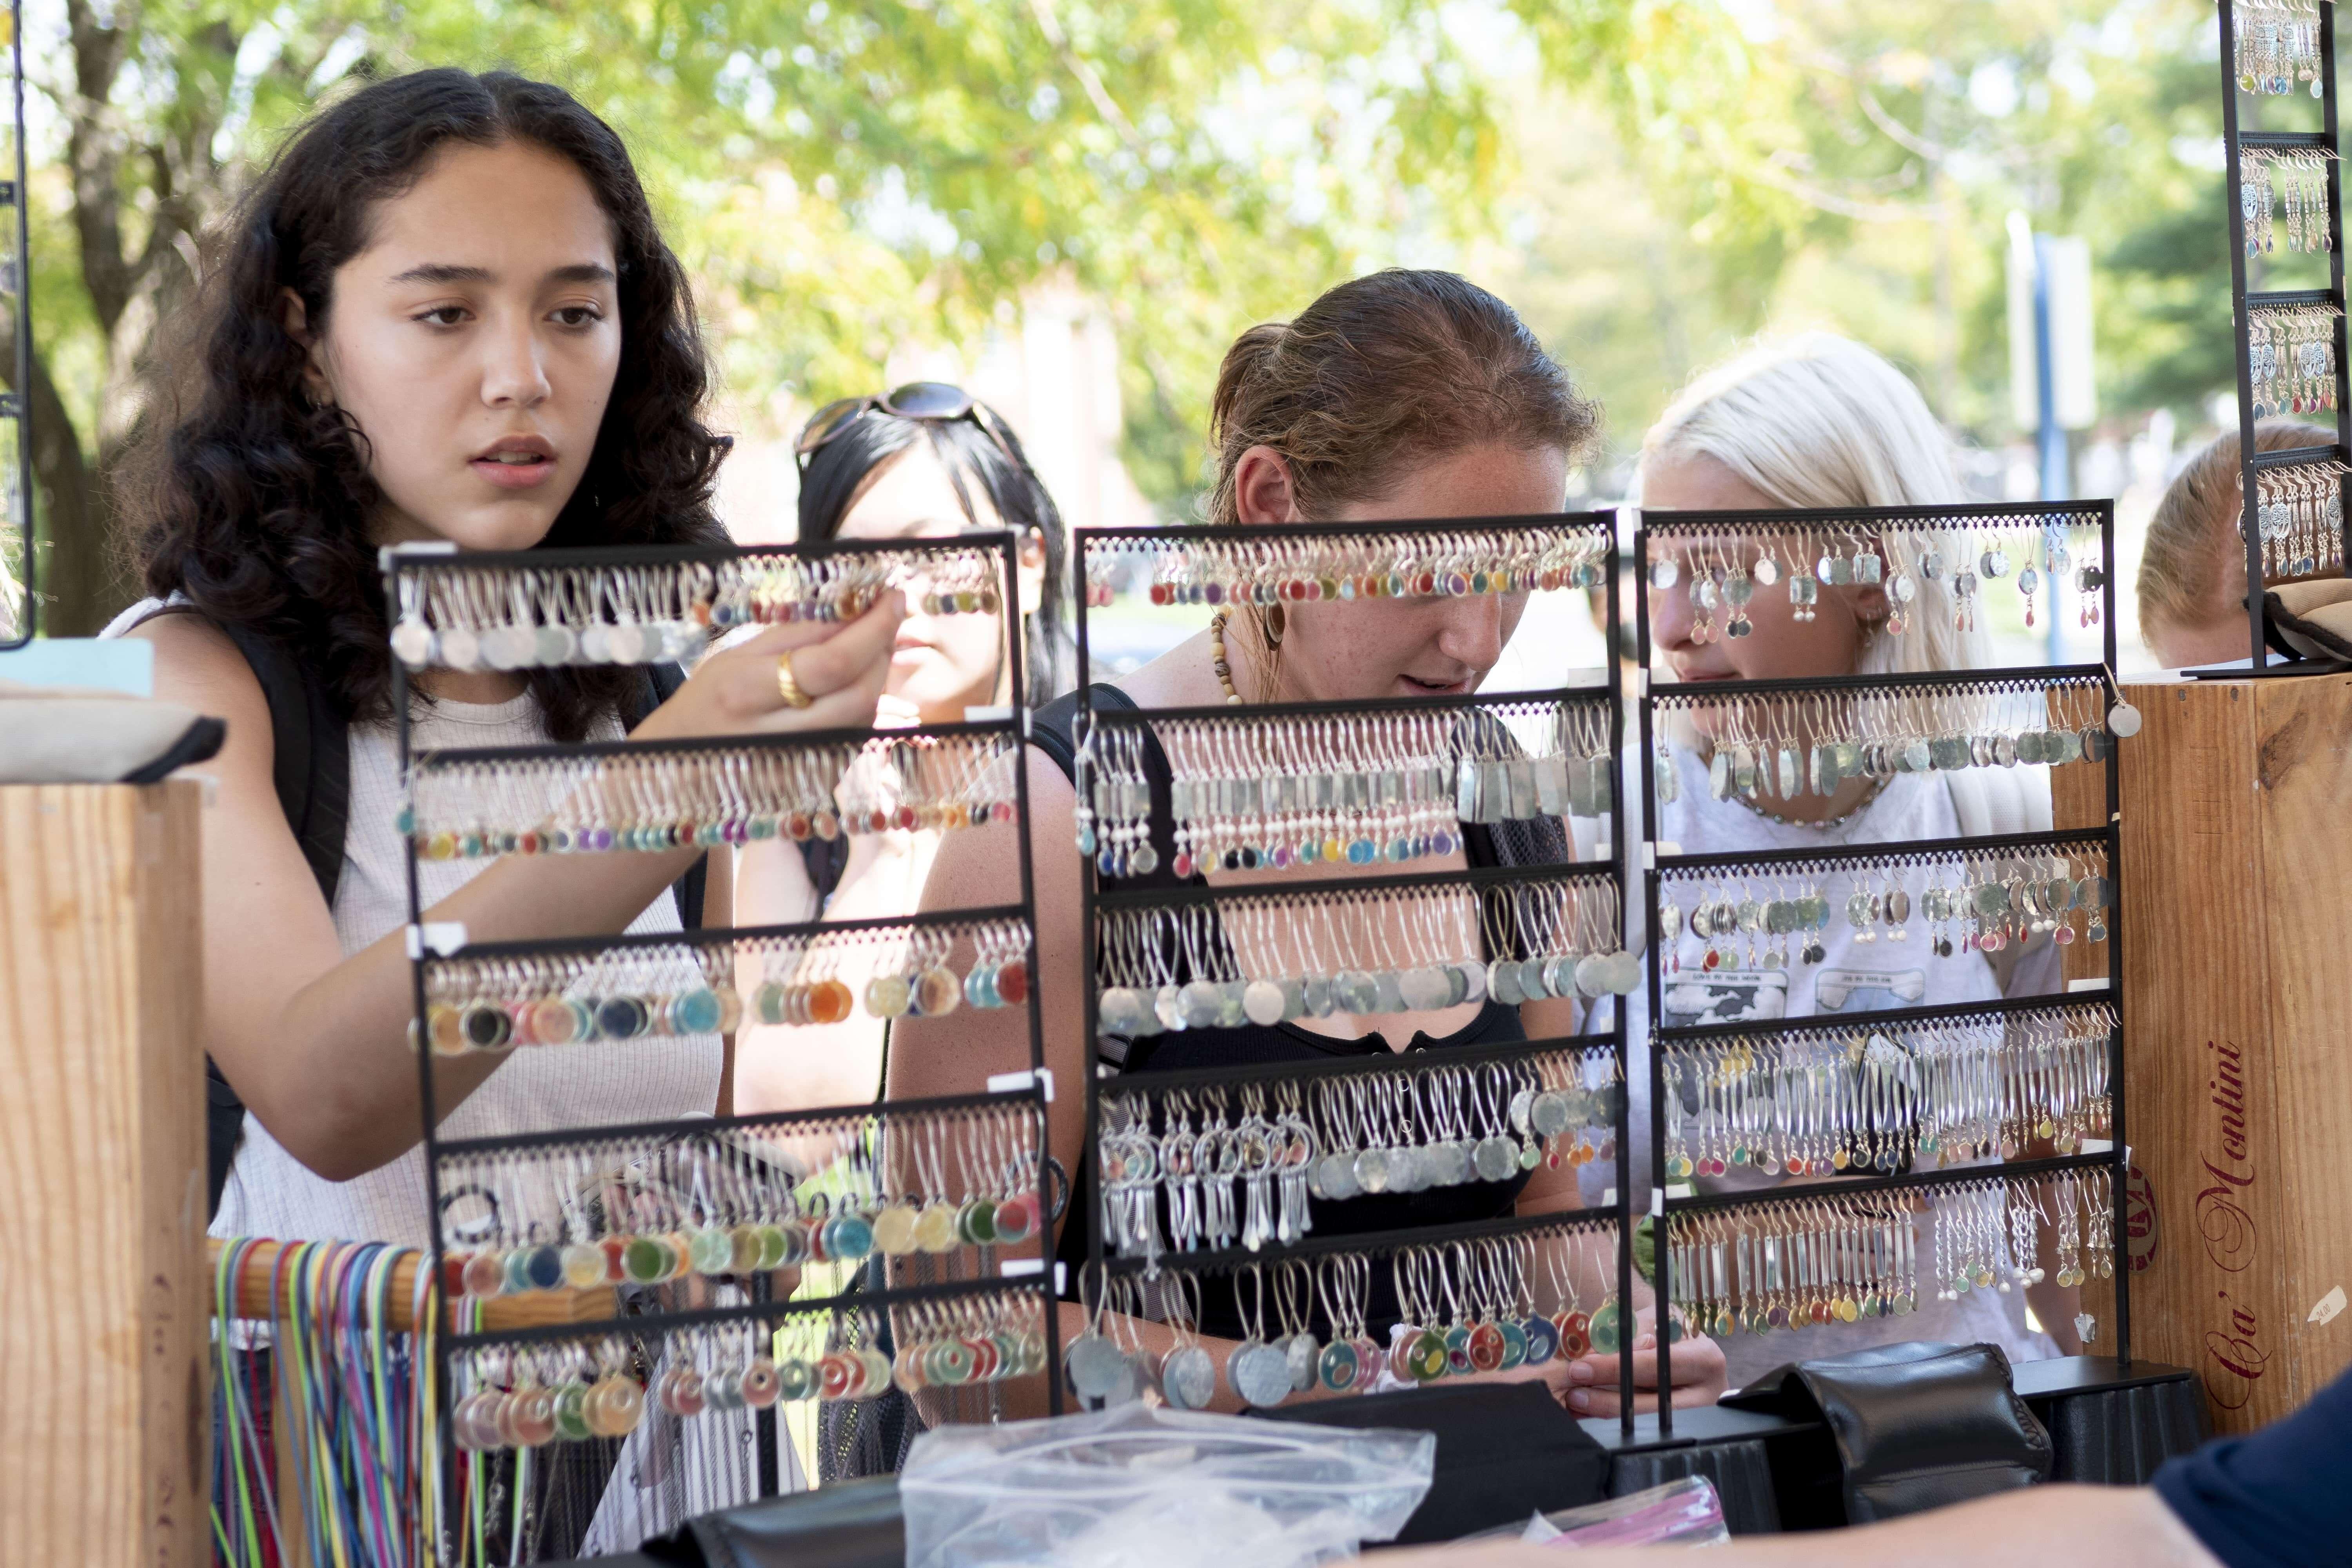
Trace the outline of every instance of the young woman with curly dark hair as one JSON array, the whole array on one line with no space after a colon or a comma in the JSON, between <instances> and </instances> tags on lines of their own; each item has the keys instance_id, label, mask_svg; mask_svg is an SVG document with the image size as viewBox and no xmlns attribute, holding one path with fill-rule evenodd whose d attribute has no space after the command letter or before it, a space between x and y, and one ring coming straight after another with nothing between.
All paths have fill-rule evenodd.
<instances>
[{"instance_id":1,"label":"young woman with curly dark hair","mask_svg":"<svg viewBox=\"0 0 2352 1568\"><path fill-rule=\"evenodd\" d=\"M725 444L701 422L708 377L688 289L616 133L562 90L509 75L434 70L371 84L325 110L292 138L220 234L202 306L175 360L176 397L152 412L133 499L136 549L152 599L124 620L156 647L156 695L227 717L217 804L205 814L204 1045L248 1113L214 1227L215 1233L421 1242L426 1235L408 971L387 632L375 551L393 541L446 540L465 550L719 542L709 490ZM902 608L895 596L846 627L782 626L709 660L658 708L641 670L427 673L412 715L419 747L600 738L714 734L870 723ZM727 1046L716 1036L647 1042L612 1051L453 1058L436 1074L445 1137L685 1115L724 1108ZM625 856L423 866L427 920L463 922L472 940L677 930L680 909L668 894L696 852ZM332 744L347 733L349 805L339 865L289 825L264 666L299 670ZM710 864L703 922L725 923L730 893L722 856ZM782 660L814 706L788 708L779 683Z\"/></svg>"}]
</instances>

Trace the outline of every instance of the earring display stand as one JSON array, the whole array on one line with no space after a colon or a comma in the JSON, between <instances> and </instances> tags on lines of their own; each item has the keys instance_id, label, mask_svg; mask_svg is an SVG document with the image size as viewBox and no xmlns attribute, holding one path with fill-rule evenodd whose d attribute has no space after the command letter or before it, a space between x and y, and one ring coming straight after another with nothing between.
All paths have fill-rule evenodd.
<instances>
[{"instance_id":1,"label":"earring display stand","mask_svg":"<svg viewBox=\"0 0 2352 1568\"><path fill-rule=\"evenodd\" d=\"M438 1336L445 1497L459 1498L460 1447L507 1447L505 1389L635 1384L647 1422L709 1410L754 1411L758 1496L779 1491L779 1410L803 1399L864 1399L908 1384L908 1356L926 1357L924 1386L953 1419L1007 1376L1044 1373L1056 1410L1062 1384L1049 1279L1051 1203L1042 1033L1030 977L1037 973L1022 712L950 726L432 752L412 746L409 668L451 656L511 668L546 662L656 663L704 646L711 627L814 617L848 619L909 571L926 581L941 614L1017 603L1015 535L1000 531L934 541L718 549L467 552L408 545L383 552L388 603L398 606L394 694L404 768L412 971L432 1259L446 1319ZM475 1047L623 1052L648 1033L704 1034L846 1016L853 994L834 974L844 951L902 954L904 984L877 970L866 1005L896 984L896 1012L1027 1005L1031 1069L991 1094L618 1126L545 1127L494 1137L446 1138L433 1117L436 1058ZM1015 898L995 907L873 920L482 943L425 919L419 862L533 853L614 854L901 827L1008 825L1018 837L1022 873ZM981 1273L779 1300L767 1298L774 1269L794 1264L928 1257L934 1272L976 1247ZM969 976L944 967L958 937L980 942ZM866 1337L885 1327L900 1337L896 1368ZM570 1044L516 1044L547 1022ZM1008 634L1004 657L1020 692L1020 637ZM617 1321L573 1321L617 1296ZM901 789L868 798L877 768ZM950 777L940 758L981 759Z\"/></svg>"},{"instance_id":2,"label":"earring display stand","mask_svg":"<svg viewBox=\"0 0 2352 1568\"><path fill-rule=\"evenodd\" d=\"M0 651L23 647L34 637L38 615L36 584L38 551L34 536L34 490L30 397L33 362L27 201L27 170L21 0L10 0L5 16L10 121L8 145L0 154L0 296L5 296L13 331L13 374L10 389L0 390Z\"/></svg>"},{"instance_id":3,"label":"earring display stand","mask_svg":"<svg viewBox=\"0 0 2352 1568\"><path fill-rule=\"evenodd\" d=\"M2246 560L2251 670L2215 669L2200 673L2223 679L2317 673L2342 668L2333 661L2294 659L2274 668L2266 661L2266 647L2291 652L2271 636L2262 595L2266 583L2288 577L2341 574L2352 558L2352 521L2342 515L2343 477L2352 460L2352 380L2348 380L2338 93L2332 0L2316 4L2312 54L2304 56L2303 69L2241 58L2249 38L2236 0L2223 0L2218 7L2242 499L2241 529ZM2250 171L2302 158L2317 159L2324 172L2315 184L2321 201L2316 212L2290 206L2288 231L2320 229L2321 246L2326 254L2327 285L2315 289L2257 290L2251 289L2251 258L2275 247L2270 178L2249 179ZM2265 566L2271 542L2284 533L2263 507L2265 477L2299 468L2312 471L2314 492L2326 495L2335 525L2325 554L2288 563L2302 569L2278 573ZM2257 413L2257 384L2293 379L2308 390L2324 384L2326 410L2294 407L2296 415L2333 412L2334 442L2269 452L2256 450L2256 419L2283 412L2273 406ZM2256 363L2275 353L2263 324L2294 312L2326 317L2324 374L2309 375L2299 363L2258 378ZM2255 132L2243 130L2244 97L2298 98L2305 82L2319 102L2321 126L2316 132ZM2276 39L2287 30L2281 21L2263 21L2261 36Z\"/></svg>"},{"instance_id":4,"label":"earring display stand","mask_svg":"<svg viewBox=\"0 0 2352 1568\"><path fill-rule=\"evenodd\" d=\"M1816 679L1647 681L1639 708L1642 787L1653 826L1643 857L1650 942L1648 1086L1652 1110L1649 1211L1659 1222L1654 1285L1661 1299L1696 1307L1717 1333L1804 1323L1800 1309L1812 1297L1811 1323L1910 1311L1913 1293L1896 1285L1953 1285L1942 1250L1949 1221L1938 1220L1933 1254L1915 1240L1911 1207L1946 1190L1991 1183L2005 1208L2012 1184L2096 1173L2112 1185L2108 1259L2124 1258L2128 1162L2123 1077L2122 924L2115 909L2091 905L2090 931L2106 926L2105 987L2093 995L2068 994L1965 1004L1663 1025L1671 963L1679 962L1682 906L1695 896L1706 913L1707 885L1738 886L1718 899L1774 900L1723 933L1720 914L1703 936L1712 969L1717 937L1753 954L1762 931L1768 966L1789 967L1786 944L1840 918L1905 928L1875 895L1902 886L1892 872L1945 866L1984 868L1982 879L1963 876L1951 884L1986 900L1949 910L1907 891L1944 943L1956 933L1990 953L2023 938L2022 908L2036 916L2033 931L2073 930L2074 915L2051 906L2042 888L2050 865L2097 868L2081 882L2066 878L2071 903L2085 888L2119 886L2118 771L2106 725L2115 698L2104 677L2114 662L2112 510L2105 501L1834 511L1645 512L1635 538L1639 668L1652 669L1655 595L1689 594L1702 616L1720 608L1736 636L1751 595L1790 593L1793 604L1809 604L1827 581L1884 582L1898 612L1918 592L1916 573L1946 580L1962 614L1982 614L1980 595L2010 572L2032 565L2037 542L2047 556L2036 577L2054 589L2062 542L2096 529L2096 563L2066 560L2086 618L2095 609L2102 629L2102 664L2038 668L1859 675ZM2005 1139L2000 1162L1918 1170L1920 1101L1886 1104L1894 1092L1880 1079L1875 1100L1862 1092L1862 1058L1853 1058L1854 1098L1877 1119L1832 1122L1827 1134L1780 1100L1796 1089L1786 1076L1741 1077L1765 1097L1761 1106L1740 1102L1738 1128L1728 1138L1704 1131L1696 1144L1701 1159L1745 1164L1760 1152L1777 1171L1780 1147L1836 1170L1825 1184L1702 1193L1688 1184L1692 1159L1682 1131L1684 1052L1714 1052L1733 1041L1749 1057L1811 1050L1827 1032L1872 1031L1874 1043L1973 1015L2003 1034L2027 1011L2078 1015L2095 1005L2105 1038L2101 1067L2106 1114L2103 1148L2084 1140L2082 1152L2029 1157L2034 1127L2012 1147ZM1822 750L1850 750L1840 776L1896 777L1901 773L2037 762L2063 731L2062 758L2103 751L2105 822L2092 828L1889 842L1833 842L1796 849L1687 853L1660 839L1657 824L1666 713L1688 713L1695 703L1718 708L1710 784L1721 799L1740 793L1760 800L1821 785ZM1854 1217L1833 1264L1802 1237L1768 1258L1748 1236L1768 1234L1772 1212L1825 1199L1844 1204L1876 1197L1875 1220ZM1955 718L1952 701L1990 692L2025 705L2025 722L2012 743ZM1994 1285L1993 1258L2022 1278L2034 1262L2032 1247L2012 1250L2007 1225L1984 1239L1973 1286ZM1722 722L1742 704L1769 701L1801 718L1767 736ZM2115 1275L2116 1366L2132 1373L2128 1269ZM1757 545L1767 561L1789 560L1787 586L1754 574ZM1677 1420L1670 1408L1657 1417L1655 1437L1672 1442ZM1670 1384L1671 1337L1661 1342L1659 1383ZM2008 535L2024 532L2029 543L2015 561L2006 560ZM1676 1285L1677 1267L1703 1268L1687 1291ZM1781 763L1776 780L1769 763L1787 752L1813 770ZM1820 879L1808 906L1800 889L1808 877ZM1833 896L1841 874L1852 879L1847 898ZM1979 583L1975 546L1987 542ZM2022 1075L2004 1067L2011 1094ZM1817 546L1824 552L1819 569L1807 570ZM1777 1135L1794 1115L1796 1137ZM2033 890L2021 906L2009 889ZM1795 1289L1811 1273L1814 1289Z\"/></svg>"},{"instance_id":5,"label":"earring display stand","mask_svg":"<svg viewBox=\"0 0 2352 1568\"><path fill-rule=\"evenodd\" d=\"M1615 766L1623 724L1614 679L1618 595L1613 513L1369 523L1078 530L1081 583L1076 626L1081 697L1074 725L1087 973L1087 1039L1105 1054L1186 1027L1233 1028L1330 1010L1391 1012L1413 1004L1373 999L1374 968L1396 984L1465 950L1481 962L1569 948L1596 1005L1616 965L1633 967L1622 947L1623 811ZM1622 1038L1608 1029L1507 1044L1088 1077L1087 1104L1087 1258L1080 1301L1094 1315L1149 1287L1177 1301L1202 1275L1227 1279L1246 1323L1245 1276L1260 1284L1254 1341L1276 1321L1268 1279L1307 1278L1310 1310L1282 1324L1291 1334L1312 1315L1316 1259L1359 1258L1405 1284L1408 1262L1420 1268L1419 1320L1434 1326L1443 1308L1466 1335L1461 1301L1475 1249L1512 1279L1472 1282L1504 1299L1540 1282L1533 1246L1547 1234L1613 1228L1614 1300L1633 1300L1632 1257L1622 1239L1630 1199L1620 1174L1602 1208L1328 1235L1284 1221L1234 1247L1196 1229L1179 1246L1170 1189L1148 1173L1114 1236L1109 1216L1137 1165L1129 1154L1200 1119L1285 1114L1315 1148L1307 1166L1333 1152L1306 1126L1355 1092L1415 1097L1448 1076L1576 1091L1602 1063L1608 1145L1597 1157L1614 1161L1627 1138ZM1089 683L1091 623L1122 578L1150 577L1154 605L1288 606L1329 598L1394 596L1413 602L1487 593L1491 560L1518 559L1524 585L1604 593L1606 663L1591 685L1457 695L1138 710L1100 701ZM1319 994L1350 982L1340 950L1313 934L1328 910L1428 899L1460 923L1419 960L1360 958L1358 1005L1333 1004ZM1560 824L1553 861L1433 871L1413 869L1423 851L1449 854L1475 822L1497 837L1546 816ZM1288 868L1293 852L1340 873L1207 886L1196 870ZM1231 933L1262 935L1296 972L1249 977ZM1604 942L1568 931L1583 910L1608 909ZM1562 741L1557 759L1519 747L1530 726ZM1156 994L1115 971L1137 962L1155 977ZM1444 1352L1412 1375L1426 1383L1444 1374ZM1169 781L1152 777L1145 754L1157 752ZM1630 1357L1619 1388L1632 1409ZM1477 1141L1456 1124L1461 1152Z\"/></svg>"}]
</instances>

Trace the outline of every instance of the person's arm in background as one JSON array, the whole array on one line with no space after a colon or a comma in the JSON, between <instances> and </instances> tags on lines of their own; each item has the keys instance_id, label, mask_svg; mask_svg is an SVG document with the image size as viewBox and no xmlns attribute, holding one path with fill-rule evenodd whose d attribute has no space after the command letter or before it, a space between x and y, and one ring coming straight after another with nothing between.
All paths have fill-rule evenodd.
<instances>
[{"instance_id":1,"label":"person's arm in background","mask_svg":"<svg viewBox=\"0 0 2352 1568\"><path fill-rule=\"evenodd\" d=\"M2074 1568L2218 1568L2217 1561L2149 1489L2064 1485L2010 1492L1906 1519L1845 1531L1744 1537L1707 1552L1706 1568L1829 1568L1899 1563L1905 1568L1983 1568L1990 1563L2052 1560ZM1684 1547L1573 1550L1517 1542L1381 1553L1374 1561L1388 1568L1654 1568ZM2341 1554L2307 1563L2343 1562Z\"/></svg>"},{"instance_id":2,"label":"person's arm in background","mask_svg":"<svg viewBox=\"0 0 2352 1568\"><path fill-rule=\"evenodd\" d=\"M2352 1373L2346 1373L2296 1413L2245 1436L2219 1439L2163 1466L2147 1489L2045 1484L1890 1522L1845 1531L1740 1539L1706 1558L1709 1568L1870 1568L1895 1562L1907 1568L1979 1568L1986 1563L2055 1560L2074 1568L2326 1568L2352 1562ZM1578 1551L1567 1558L1555 1547L1512 1542L1386 1555L1385 1568L1527 1568L1566 1561L1585 1568L1650 1568L1663 1560L1646 1549Z\"/></svg>"}]
</instances>

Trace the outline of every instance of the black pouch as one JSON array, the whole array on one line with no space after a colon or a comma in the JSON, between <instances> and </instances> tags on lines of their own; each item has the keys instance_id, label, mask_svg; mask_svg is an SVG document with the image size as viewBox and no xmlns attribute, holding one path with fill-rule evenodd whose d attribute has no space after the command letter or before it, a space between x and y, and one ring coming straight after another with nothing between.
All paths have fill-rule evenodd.
<instances>
[{"instance_id":1,"label":"black pouch","mask_svg":"<svg viewBox=\"0 0 2352 1568\"><path fill-rule=\"evenodd\" d=\"M2053 1471L2050 1435L2014 1391L2010 1366L2000 1349L1986 1343L1961 1347L1920 1341L1785 1365L1723 1401L1732 1406L1825 1423L1833 1442L1845 1524L1895 1518L2046 1480ZM1801 1505L1791 1511L1813 1523L1819 1512Z\"/></svg>"},{"instance_id":2,"label":"black pouch","mask_svg":"<svg viewBox=\"0 0 2352 1568\"><path fill-rule=\"evenodd\" d=\"M1431 1490L1395 1538L1396 1544L1432 1543L1526 1521L1534 1513L1581 1506L1605 1497L1610 1456L1538 1382L1433 1386L1349 1399L1319 1401L1256 1414L1266 1419L1339 1427L1431 1431L1437 1438Z\"/></svg>"}]
</instances>

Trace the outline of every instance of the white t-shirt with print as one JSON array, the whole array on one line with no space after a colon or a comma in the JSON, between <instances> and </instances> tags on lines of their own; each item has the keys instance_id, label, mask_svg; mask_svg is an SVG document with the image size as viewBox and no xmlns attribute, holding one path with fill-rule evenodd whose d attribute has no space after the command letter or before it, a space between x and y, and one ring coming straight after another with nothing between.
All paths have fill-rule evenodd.
<instances>
[{"instance_id":1,"label":"white t-shirt with print","mask_svg":"<svg viewBox=\"0 0 2352 1568\"><path fill-rule=\"evenodd\" d=\"M1710 972L1703 966L1708 942L1692 932L1688 916L1702 884L1675 879L1684 919L1674 951L1681 967L1664 977L1664 1008L1670 1026L1865 1012L1999 999L2001 989L1986 958L1961 946L1957 929L1948 957L1933 952L1929 927L1917 907L1922 879L1916 871L1905 883L1915 903L1905 940L1890 940L1885 927L1867 943L1843 916L1853 881L1842 872L1804 880L1802 891L1821 885L1832 909L1829 929L1814 934L1826 954L1818 964L1798 963L1801 934L1788 935L1786 969L1747 963L1750 938L1737 938L1737 957ZM1828 826L1775 822L1739 801L1713 798L1705 760L1676 748L1677 796L1658 809L1660 855L1787 850L1957 837L1961 830L1948 787L1934 774L1898 774L1853 818ZM2013 1361L2054 1356L2057 1347L2025 1324L2021 1293L1972 1292L1955 1302L1937 1302L1928 1286L1916 1312L1903 1318L1871 1319L1763 1335L1737 1334L1723 1342L1734 1388L1786 1362L1911 1340L1999 1343ZM1634 1194L1650 1191L1648 1005L1645 985L1625 998L1633 1144L1626 1164ZM1747 1170L1695 1184L1704 1192L1764 1189L1785 1181ZM1723 884L1728 899L1796 896L1797 879L1754 878L1745 896L1735 883ZM1579 1171L1584 1203L1599 1205L1614 1176L1609 1163L1595 1161ZM1624 792L1629 808L1643 805L1637 773ZM1919 1256L1931 1257L1932 1235L1922 1218Z\"/></svg>"}]
</instances>

